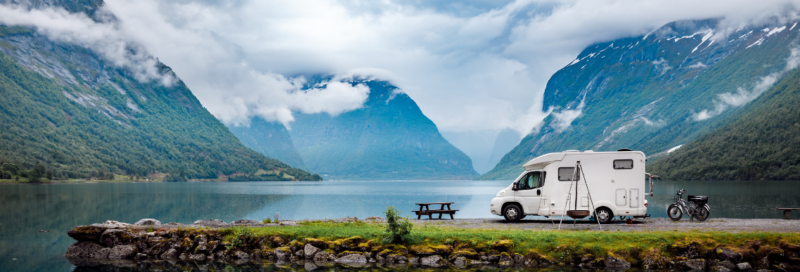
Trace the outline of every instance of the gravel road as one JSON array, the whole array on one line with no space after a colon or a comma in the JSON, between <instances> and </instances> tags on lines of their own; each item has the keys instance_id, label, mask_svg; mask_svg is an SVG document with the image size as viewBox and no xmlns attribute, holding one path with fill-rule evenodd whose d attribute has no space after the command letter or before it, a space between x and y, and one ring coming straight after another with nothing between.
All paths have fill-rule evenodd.
<instances>
[{"instance_id":1,"label":"gravel road","mask_svg":"<svg viewBox=\"0 0 800 272\"><path fill-rule=\"evenodd\" d=\"M711 218L704 222L692 222L685 218L675 222L667 218L635 219L631 225L624 222L617 222L602 225L602 230L619 231L663 231L667 230L682 231L712 231L745 232L758 231L781 232L800 232L800 219L745 219ZM553 230L559 227L559 218L541 220L537 219L522 220L516 223L510 223L498 218L489 218L489 219L421 220L413 220L416 225L432 225L459 228L487 228L533 230ZM596 222L582 221L573 222L565 217L560 229L573 230L599 230L600 228Z\"/></svg>"}]
</instances>

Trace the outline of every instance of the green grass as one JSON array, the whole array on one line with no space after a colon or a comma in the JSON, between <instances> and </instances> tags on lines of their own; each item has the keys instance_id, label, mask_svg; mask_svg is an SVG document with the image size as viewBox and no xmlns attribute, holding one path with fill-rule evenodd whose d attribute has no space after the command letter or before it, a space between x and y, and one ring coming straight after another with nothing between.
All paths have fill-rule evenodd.
<instances>
[{"instance_id":1,"label":"green grass","mask_svg":"<svg viewBox=\"0 0 800 272\"><path fill-rule=\"evenodd\" d=\"M564 231L544 230L540 231L495 229L469 229L437 226L433 225L419 225L414 227L411 241L404 246L425 246L442 245L451 246L455 250L473 249L477 252L490 252L494 244L501 240L514 241L510 252L524 254L533 252L560 260L572 256L582 256L589 254L595 258L604 258L610 254L635 259L641 259L643 255L655 252L663 256L673 256L676 248L684 248L693 243L698 248L698 252L707 254L720 247L736 249L748 256L755 257L760 254L758 249L751 249L752 245L759 244L762 249L767 250L787 244L795 245L800 243L800 233L758 232L742 232L736 233L708 231L690 232L672 231L632 232L606 231ZM317 222L305 222L298 226L282 226L251 228L245 231L241 228L230 228L222 231L228 239L232 239L244 232L253 237L270 236L278 235L293 240L301 240L305 238L314 238L331 242L356 236L373 241L376 245L387 246L388 244L380 242L388 235L383 224L361 222L349 223Z\"/></svg>"}]
</instances>

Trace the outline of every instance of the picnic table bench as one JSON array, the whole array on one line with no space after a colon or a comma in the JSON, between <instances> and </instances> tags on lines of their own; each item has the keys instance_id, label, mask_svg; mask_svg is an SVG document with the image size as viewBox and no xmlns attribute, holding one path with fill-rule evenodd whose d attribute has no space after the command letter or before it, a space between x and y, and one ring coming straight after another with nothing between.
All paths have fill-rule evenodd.
<instances>
[{"instance_id":1,"label":"picnic table bench","mask_svg":"<svg viewBox=\"0 0 800 272\"><path fill-rule=\"evenodd\" d=\"M777 208L777 210L782 210L783 212L783 219L791 219L791 211L794 210L800 210L800 208Z\"/></svg>"},{"instance_id":2,"label":"picnic table bench","mask_svg":"<svg viewBox=\"0 0 800 272\"><path fill-rule=\"evenodd\" d=\"M421 216L428 215L429 219L433 219L431 214L439 214L438 219L442 219L442 214L449 214L452 220L454 219L453 215L459 210L454 210L449 207L455 202L434 202L432 203L415 203L421 207L418 211L413 211L418 215L418 219L421 219ZM429 207L431 205L441 205L440 209L436 210L430 210ZM446 210L445 208L446 205Z\"/></svg>"}]
</instances>

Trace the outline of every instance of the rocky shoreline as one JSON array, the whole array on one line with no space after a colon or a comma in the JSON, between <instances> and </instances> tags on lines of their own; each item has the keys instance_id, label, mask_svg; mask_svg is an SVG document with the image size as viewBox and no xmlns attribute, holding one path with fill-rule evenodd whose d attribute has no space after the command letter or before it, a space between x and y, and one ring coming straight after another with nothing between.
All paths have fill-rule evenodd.
<instances>
[{"instance_id":1,"label":"rocky shoreline","mask_svg":"<svg viewBox=\"0 0 800 272\"><path fill-rule=\"evenodd\" d=\"M79 267L113 266L119 268L129 268L136 271L149 270L167 271L171 270L192 271L191 266L203 271L215 267L237 266L258 268L268 266L308 271L329 267L352 268L382 267L389 268L450 268L505 269L567 267L592 270L599 269L623 270L633 268L648 270L709 271L753 271L765 269L791 271L800 271L800 244L762 245L758 243L744 249L727 247L707 248L695 241L669 246L670 256L664 256L656 249L636 254L619 255L609 252L608 256L599 258L587 254L555 258L539 252L531 251L524 254L513 252L513 241L500 239L492 243L489 248L477 250L468 247L445 245L408 246L391 244L381 244L357 236L331 241L310 238L288 237L277 234L259 236L234 234L231 227L259 227L281 224L264 224L251 220L241 220L228 223L218 220L202 220L189 225L171 223L163 224L153 219L143 219L133 225L115 221L76 227L67 234L78 242L70 246L65 255L72 264ZM284 225L298 225L293 221L283 221ZM381 222L383 218L369 218L373 222ZM354 221L356 218L345 218L338 221ZM247 232L246 228L236 230Z\"/></svg>"}]
</instances>

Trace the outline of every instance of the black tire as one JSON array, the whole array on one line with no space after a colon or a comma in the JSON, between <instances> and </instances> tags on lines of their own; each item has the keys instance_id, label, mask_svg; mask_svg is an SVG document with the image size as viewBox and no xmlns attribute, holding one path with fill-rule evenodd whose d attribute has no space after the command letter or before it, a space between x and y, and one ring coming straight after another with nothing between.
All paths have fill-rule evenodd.
<instances>
[{"instance_id":1,"label":"black tire","mask_svg":"<svg viewBox=\"0 0 800 272\"><path fill-rule=\"evenodd\" d=\"M520 206L516 204L508 204L508 205L504 207L502 213L505 219L510 222L516 222L523 218L524 216L523 212Z\"/></svg>"},{"instance_id":2,"label":"black tire","mask_svg":"<svg viewBox=\"0 0 800 272\"><path fill-rule=\"evenodd\" d=\"M595 218L602 224L606 224L612 222L614 217L613 212L609 209L605 207L601 207L595 210Z\"/></svg>"},{"instance_id":3,"label":"black tire","mask_svg":"<svg viewBox=\"0 0 800 272\"><path fill-rule=\"evenodd\" d=\"M667 214L670 219L674 221L676 221L680 220L683 214L682 210L675 204L671 204L667 209Z\"/></svg>"},{"instance_id":4,"label":"black tire","mask_svg":"<svg viewBox=\"0 0 800 272\"><path fill-rule=\"evenodd\" d=\"M696 209L695 219L696 219L701 222L707 220L710 214L710 211L704 207L700 207Z\"/></svg>"}]
</instances>

